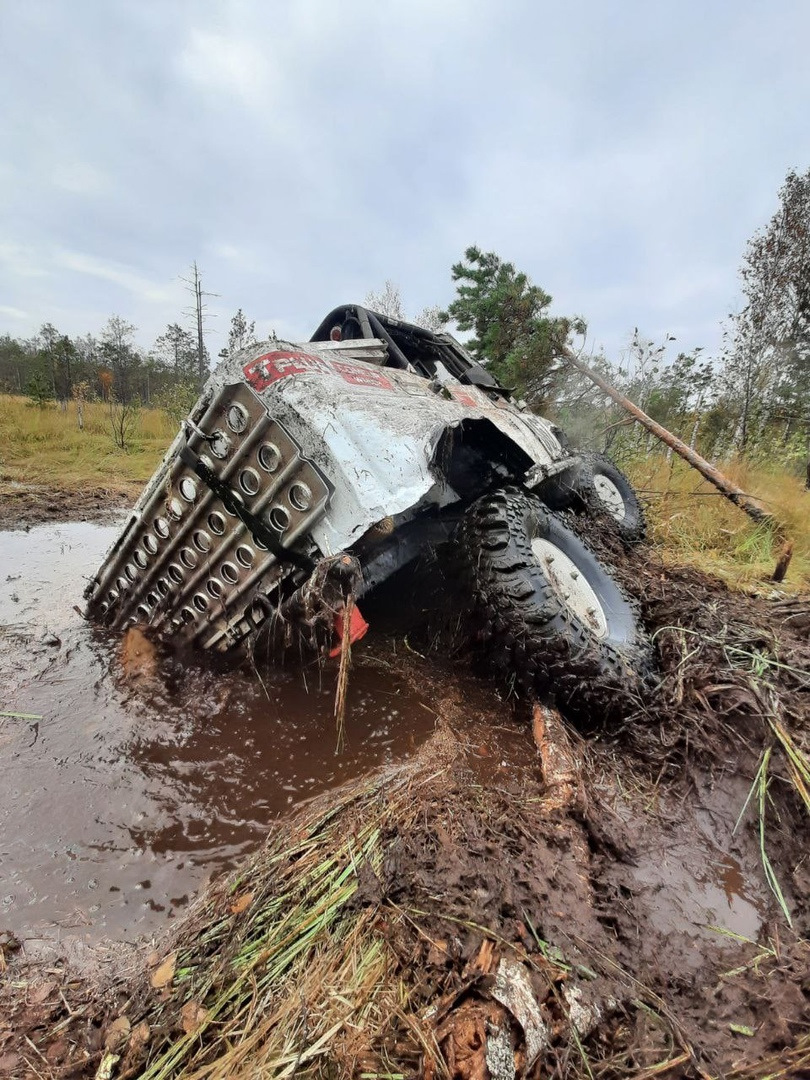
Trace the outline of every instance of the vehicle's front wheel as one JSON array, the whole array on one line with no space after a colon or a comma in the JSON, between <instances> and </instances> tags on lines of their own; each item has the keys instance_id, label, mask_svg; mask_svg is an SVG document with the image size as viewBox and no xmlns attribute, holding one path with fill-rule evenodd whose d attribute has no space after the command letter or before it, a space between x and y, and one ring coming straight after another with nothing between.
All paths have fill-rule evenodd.
<instances>
[{"instance_id":1,"label":"vehicle's front wheel","mask_svg":"<svg viewBox=\"0 0 810 1080\"><path fill-rule=\"evenodd\" d=\"M587 547L536 498L519 488L508 488L487 494L471 506L459 528L459 555L488 656L504 677L513 673L525 690L553 694L558 704L573 711L612 711L619 702L637 697L650 673L650 644L628 599Z\"/></svg>"}]
</instances>

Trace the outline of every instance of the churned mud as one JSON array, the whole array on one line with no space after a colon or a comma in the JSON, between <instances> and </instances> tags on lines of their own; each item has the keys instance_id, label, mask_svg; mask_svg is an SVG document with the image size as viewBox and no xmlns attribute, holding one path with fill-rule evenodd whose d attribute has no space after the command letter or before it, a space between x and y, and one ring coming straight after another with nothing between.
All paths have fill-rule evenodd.
<instances>
[{"instance_id":1,"label":"churned mud","mask_svg":"<svg viewBox=\"0 0 810 1080\"><path fill-rule=\"evenodd\" d=\"M251 1076L260 1075L513 1077L802 1076L810 1071L810 828L791 754L810 751L810 610L806 599L738 595L695 571L664 570L648 547L626 551L593 525L580 525L639 605L655 641L659 678L649 697L609 724L596 714L575 731L552 706L516 701L486 676L485 654L429 626L409 633L381 618L354 652L344 753L335 756L334 669L249 666L227 671L154 651L145 637L109 638L84 624L72 608L108 537L67 525L29 532L27 548L0 533L0 549L27 569L2 587L2 709L0 744L6 776L0 808L1 909L0 1074L54 1076ZM412 586L401 608L441 607L441 585L432 582L417 604ZM147 935L148 941L123 953L111 945ZM36 571L34 549L59 553ZM67 936L86 947L65 959Z\"/></svg>"},{"instance_id":2,"label":"churned mud","mask_svg":"<svg viewBox=\"0 0 810 1080\"><path fill-rule=\"evenodd\" d=\"M13 481L0 481L0 529L18 529L49 522L108 521L112 515L129 509L139 494L142 487L142 483L120 483L110 487L83 487L79 489L67 489L39 484L21 483Z\"/></svg>"}]
</instances>

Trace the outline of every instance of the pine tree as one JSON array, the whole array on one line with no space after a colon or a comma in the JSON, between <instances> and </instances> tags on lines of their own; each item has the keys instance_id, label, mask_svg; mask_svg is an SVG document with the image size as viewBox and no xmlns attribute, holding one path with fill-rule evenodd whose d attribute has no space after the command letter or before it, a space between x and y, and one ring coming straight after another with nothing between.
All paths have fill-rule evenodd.
<instances>
[{"instance_id":1,"label":"pine tree","mask_svg":"<svg viewBox=\"0 0 810 1080\"><path fill-rule=\"evenodd\" d=\"M198 361L196 344L193 334L175 322L168 325L164 333L157 338L155 342L154 351L159 359L172 371L175 381L182 382L193 382L196 378Z\"/></svg>"},{"instance_id":2,"label":"pine tree","mask_svg":"<svg viewBox=\"0 0 810 1080\"><path fill-rule=\"evenodd\" d=\"M740 272L745 303L741 311L733 318L725 361L726 399L736 404L736 443L743 453L775 424L783 424L783 440L787 440L792 431L803 430L810 440L810 170L802 174L790 171L779 193L780 206L766 228L756 233L749 242Z\"/></svg>"},{"instance_id":3,"label":"pine tree","mask_svg":"<svg viewBox=\"0 0 810 1080\"><path fill-rule=\"evenodd\" d=\"M478 359L487 364L501 382L515 386L532 402L539 403L546 399L551 388L561 347L573 331L583 333L585 328L583 319L554 317L547 314L553 298L541 288L531 283L527 275L492 252L483 252L474 245L465 251L464 260L452 266L452 277L457 287L457 297L440 316L447 321L453 318L461 331L472 331L475 337L466 344Z\"/></svg>"},{"instance_id":4,"label":"pine tree","mask_svg":"<svg viewBox=\"0 0 810 1080\"><path fill-rule=\"evenodd\" d=\"M227 358L252 345L256 342L255 329L255 321L248 322L240 306L232 318L228 336L228 344L220 351L219 356L223 358Z\"/></svg>"}]
</instances>

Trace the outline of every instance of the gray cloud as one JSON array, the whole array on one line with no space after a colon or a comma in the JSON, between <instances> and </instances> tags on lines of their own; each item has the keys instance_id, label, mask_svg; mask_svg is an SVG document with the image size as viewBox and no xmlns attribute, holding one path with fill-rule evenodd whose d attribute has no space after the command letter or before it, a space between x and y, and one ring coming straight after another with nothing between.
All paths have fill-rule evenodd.
<instances>
[{"instance_id":1,"label":"gray cloud","mask_svg":"<svg viewBox=\"0 0 810 1080\"><path fill-rule=\"evenodd\" d=\"M592 0L555 5L519 0L393 0L193 3L30 0L3 8L0 80L5 105L0 123L0 331L31 334L46 319L70 333L96 331L112 311L137 324L145 346L188 305L180 279L195 258L212 293L212 352L217 351L230 314L241 305L263 330L305 337L327 309L395 279L411 309L451 299L450 265L472 241L512 259L555 297L555 309L587 317L592 341L615 355L635 325L652 337L675 332L680 346L718 347L721 321L736 299L736 271L747 237L773 213L777 189L789 166L808 167L808 8L800 2L600 4Z\"/></svg>"}]
</instances>

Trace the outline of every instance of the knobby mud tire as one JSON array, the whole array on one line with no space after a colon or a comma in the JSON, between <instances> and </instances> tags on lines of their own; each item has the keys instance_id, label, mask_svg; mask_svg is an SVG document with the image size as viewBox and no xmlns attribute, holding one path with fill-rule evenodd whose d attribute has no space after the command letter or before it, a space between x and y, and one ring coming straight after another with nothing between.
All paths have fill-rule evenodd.
<instances>
[{"instance_id":1,"label":"knobby mud tire","mask_svg":"<svg viewBox=\"0 0 810 1080\"><path fill-rule=\"evenodd\" d=\"M503 679L519 685L523 692L551 697L567 714L594 718L626 711L647 689L652 669L650 641L640 624L635 608L587 547L551 511L522 488L506 488L485 495L472 505L459 526L457 554L461 576L472 598L472 609L486 657ZM601 638L572 610L558 592L532 548L534 538L546 539L560 549L575 565L596 594L607 621L607 633Z\"/></svg>"},{"instance_id":2,"label":"knobby mud tire","mask_svg":"<svg viewBox=\"0 0 810 1080\"><path fill-rule=\"evenodd\" d=\"M584 452L582 456L581 464L575 482L577 496L586 512L607 518L622 540L629 544L641 543L646 537L646 523L644 513L637 496L630 482L625 475L608 456L595 452ZM595 479L600 476L607 478L615 487L621 496L624 508L624 518L620 521L613 517L598 493Z\"/></svg>"}]
</instances>

